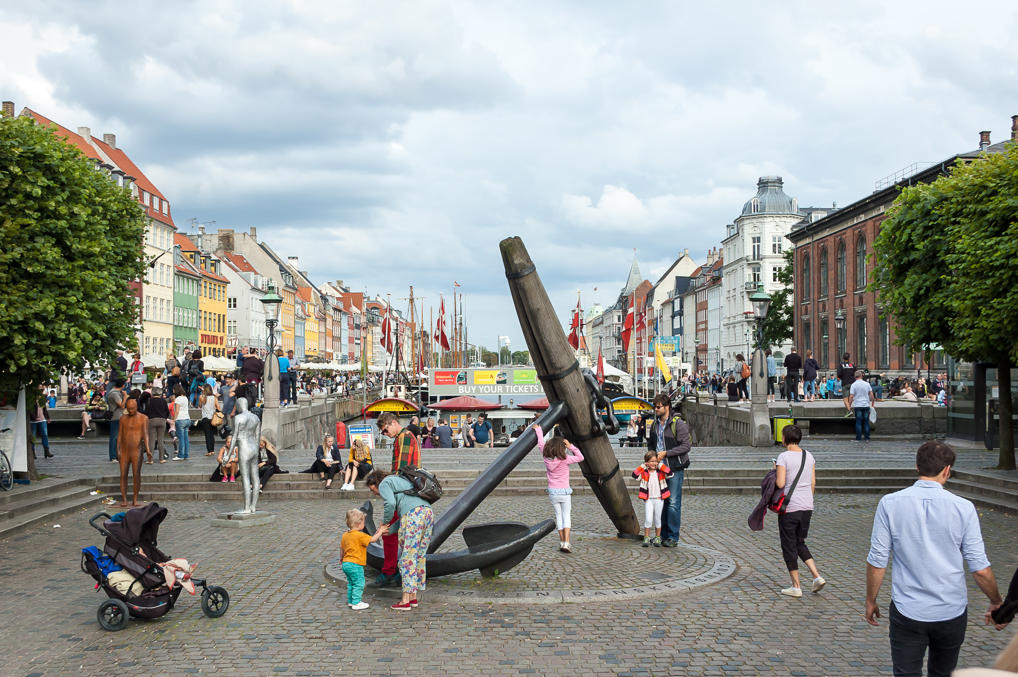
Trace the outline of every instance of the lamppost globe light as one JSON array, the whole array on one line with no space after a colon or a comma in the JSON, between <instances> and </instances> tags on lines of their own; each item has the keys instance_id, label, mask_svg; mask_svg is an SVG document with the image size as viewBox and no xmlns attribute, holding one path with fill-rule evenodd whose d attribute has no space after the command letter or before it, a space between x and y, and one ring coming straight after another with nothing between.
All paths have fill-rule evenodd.
<instances>
[{"instance_id":1,"label":"lamppost globe light","mask_svg":"<svg viewBox=\"0 0 1018 677\"><path fill-rule=\"evenodd\" d=\"M771 298L764 290L761 284L754 290L746 293L753 309L754 314L758 320L762 320L766 318L771 304Z\"/></svg>"},{"instance_id":2,"label":"lamppost globe light","mask_svg":"<svg viewBox=\"0 0 1018 677\"><path fill-rule=\"evenodd\" d=\"M275 347L275 328L278 323L278 319L283 299L276 293L275 286L270 282L268 286L268 290L261 300L266 313L266 325L269 331L267 344L270 353L274 353Z\"/></svg>"}]
</instances>

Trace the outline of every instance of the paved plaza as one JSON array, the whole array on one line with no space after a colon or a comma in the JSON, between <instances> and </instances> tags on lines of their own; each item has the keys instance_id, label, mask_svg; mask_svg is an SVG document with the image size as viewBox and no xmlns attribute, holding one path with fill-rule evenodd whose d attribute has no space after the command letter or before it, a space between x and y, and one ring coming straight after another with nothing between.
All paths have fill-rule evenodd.
<instances>
[{"instance_id":1,"label":"paved plaza","mask_svg":"<svg viewBox=\"0 0 1018 677\"><path fill-rule=\"evenodd\" d=\"M182 595L175 609L157 621L132 621L119 633L101 631L95 613L104 596L79 568L80 548L102 540L84 521L91 511L73 513L0 541L0 614L6 649L0 675L212 674L515 675L519 674L660 675L683 674L867 675L890 673L886 618L874 629L863 621L865 558L877 494L819 494L809 542L828 584L821 594L792 599L777 594L787 583L773 515L762 533L750 532L745 522L756 496L692 494L684 498L682 541L689 547L669 550L619 542L597 501L586 495L573 498L574 555L559 554L553 536L539 543L527 561L494 580L482 580L476 572L434 581L416 611L403 614L386 609L395 591L367 588L368 611L352 612L345 605L345 590L326 574L338 551L344 511L363 500L263 500L258 507L278 513L276 523L250 530L211 529L210 518L237 505L226 502L166 503L170 513L159 534L164 551L199 563L198 574L228 589L232 598L229 612L219 620L203 617L197 597ZM959 664L967 666L989 665L1014 633L980 626L986 600L970 581L970 626ZM1018 564L1016 517L980 510L988 555L1002 588ZM819 462L865 463L865 457L881 456L880 466L907 466L914 442L863 445L815 440ZM467 523L514 519L531 525L552 515L546 496L489 497ZM51 469L66 477L111 474L102 443L57 443ZM766 463L774 451L727 448L699 451L697 462L707 465ZM495 452L433 451L436 466L483 467ZM733 562L732 570L701 586L669 586L662 584L706 571L717 562ZM186 472L212 467L209 459L195 457L189 462L144 467ZM282 464L293 472L307 466L309 451L286 451ZM962 451L960 464L975 468L992 464L990 455ZM580 592L554 600L518 601L538 590ZM636 449L619 451L624 467L637 458ZM891 585L885 584L880 603L886 609ZM444 548L463 542L456 536Z\"/></svg>"}]
</instances>

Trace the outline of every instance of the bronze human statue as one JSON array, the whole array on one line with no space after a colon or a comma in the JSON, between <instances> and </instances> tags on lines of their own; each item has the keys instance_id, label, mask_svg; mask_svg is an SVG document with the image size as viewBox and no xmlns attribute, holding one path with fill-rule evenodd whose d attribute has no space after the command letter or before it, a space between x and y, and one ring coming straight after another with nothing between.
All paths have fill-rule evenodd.
<instances>
[{"instance_id":1,"label":"bronze human statue","mask_svg":"<svg viewBox=\"0 0 1018 677\"><path fill-rule=\"evenodd\" d=\"M137 407L138 402L134 399L128 399L125 407L126 413L121 417L120 432L117 439L117 453L120 466L120 482L121 500L120 507L128 507L126 494L127 488L128 474L133 469L133 490L131 506L139 507L138 498L141 481L141 453L142 447L146 455L151 455L151 449L148 431L148 417L138 412Z\"/></svg>"},{"instance_id":2,"label":"bronze human statue","mask_svg":"<svg viewBox=\"0 0 1018 677\"><path fill-rule=\"evenodd\" d=\"M259 491L259 476L258 467L261 420L248 410L248 400L244 397L238 397L236 404L237 412L234 419L234 428L233 437L227 456L231 455L234 449L237 450L240 473L241 472L244 497L244 509L238 512L244 514L251 514L256 512L256 507Z\"/></svg>"}]
</instances>

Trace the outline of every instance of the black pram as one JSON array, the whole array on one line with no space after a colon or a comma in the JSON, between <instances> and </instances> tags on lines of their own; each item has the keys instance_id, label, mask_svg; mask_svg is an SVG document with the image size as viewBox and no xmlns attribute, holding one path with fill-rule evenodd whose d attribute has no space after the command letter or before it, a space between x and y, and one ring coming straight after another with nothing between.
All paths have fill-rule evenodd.
<instances>
[{"instance_id":1,"label":"black pram","mask_svg":"<svg viewBox=\"0 0 1018 677\"><path fill-rule=\"evenodd\" d=\"M128 616L151 619L161 617L172 609L183 588L180 584L168 589L163 570L159 563L171 560L157 546L158 530L168 511L154 502L119 514L119 521L105 512L94 515L88 523L106 537L102 553L97 556L95 547L83 549L81 569L92 576L109 598L100 605L97 614L100 625L107 630L116 631L125 627ZM223 615L229 606L229 594L222 587L206 585L206 579L190 578L193 584L202 588L201 607L206 616L213 618ZM126 592L122 592L109 583L108 576L118 570L124 571L134 577ZM104 517L101 527L96 521Z\"/></svg>"}]
</instances>

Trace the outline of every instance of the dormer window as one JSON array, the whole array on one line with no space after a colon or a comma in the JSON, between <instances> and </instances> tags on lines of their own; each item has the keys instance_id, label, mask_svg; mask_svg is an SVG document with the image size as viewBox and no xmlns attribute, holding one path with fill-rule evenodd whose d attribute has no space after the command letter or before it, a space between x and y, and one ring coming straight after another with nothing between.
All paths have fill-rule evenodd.
<instances>
[{"instance_id":1,"label":"dormer window","mask_svg":"<svg viewBox=\"0 0 1018 677\"><path fill-rule=\"evenodd\" d=\"M760 210L760 203L759 198L755 197L751 199L751 213L758 213Z\"/></svg>"}]
</instances>

